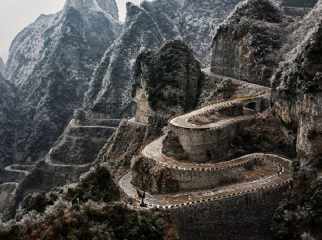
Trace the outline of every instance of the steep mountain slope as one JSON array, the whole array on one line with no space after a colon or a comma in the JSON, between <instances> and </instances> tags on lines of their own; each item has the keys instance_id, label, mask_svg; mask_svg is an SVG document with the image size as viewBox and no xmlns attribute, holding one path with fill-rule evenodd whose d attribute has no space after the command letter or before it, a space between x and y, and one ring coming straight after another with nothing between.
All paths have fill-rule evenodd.
<instances>
[{"instance_id":1,"label":"steep mountain slope","mask_svg":"<svg viewBox=\"0 0 322 240\"><path fill-rule=\"evenodd\" d=\"M232 165L201 165L187 162L187 155L178 138L180 132L188 146L194 141L194 150L201 150L206 145L213 149L214 143L208 142L209 138L218 139L218 154L203 150L195 154L199 161L202 153L209 161L214 155L226 154L235 149L244 153L250 150L265 148L272 152L270 142L273 134L274 151L284 145L279 136L284 136L284 131L298 139L297 145L300 161L295 164L296 175L295 188L290 199L283 204L276 215L274 230L278 239L321 239L321 211L322 187L321 143L322 66L321 55L322 25L321 2L302 22L291 37L289 48L298 40L302 43L286 55L288 60L280 65L273 82L273 106L275 116L281 120L281 125L275 118L270 129L271 116L262 112L252 115L253 111L270 110L268 101L252 102L251 95L257 96L263 94L264 88L250 88L252 84L244 83L237 87L236 80L230 80L232 85L219 87L230 93L222 98L236 97L237 105L230 101L197 111L181 119L178 125L170 124L170 131L165 130L167 137L159 143L161 147L149 144L151 140L160 135L164 123L154 116L158 114L167 117L195 109L200 100L199 91L208 88L215 95L221 91L204 84L204 79L199 62L195 59L191 50L179 40L163 44L164 39L183 38L181 21L176 14L181 11L182 7L164 0L151 3L146 2L140 7L128 3L128 18L122 35L108 50L96 70L85 99L85 106L97 116L121 117L132 113L131 92L138 104L135 120L124 120L98 155L95 167L78 182L47 193L51 187L77 181L79 173L72 170L84 164L86 170L110 133L108 126L99 126L103 119L96 119L92 122L80 121L82 117L74 119L43 162L39 162L36 168L24 184L33 185L30 189L23 184L18 187L27 194L36 190L45 192L27 195L22 201L15 220L8 224L0 224L0 239L165 239L169 240L176 239L175 217L169 218L149 207L161 208L170 212L178 211L187 239L213 239L218 237L222 239L270 239L269 224L276 200L282 197L281 191L289 187L288 166L279 164L256 173L264 164L260 163L261 157L256 154L255 164L237 165L237 171L232 172L231 179L222 171L234 169ZM120 180L120 190L113 181L128 171L131 165L137 173L135 185L146 191L145 185L151 180L159 178L154 185L166 190L179 190L179 182L191 184L192 190L196 190L195 184L214 183L210 178L219 170L219 178L223 177L215 189L204 192L176 192L175 196L157 196L151 200L151 195L147 194L148 207L142 208L136 203L141 192L131 187L133 182ZM47 78L49 82L48 98L42 97L49 117L55 116L50 112L63 110L60 105L66 106L66 101L73 101L74 81L67 82L63 72L56 74L60 69L54 66ZM239 16L246 24L254 22L265 30L265 37L269 36L270 30L281 30L272 26L282 13L279 9L272 8L266 9L268 1L258 0L247 0L246 3L258 3L254 9L250 4ZM92 8L104 8L98 0L88 7L92 1L67 1L82 12ZM249 181L244 190L239 184L226 193L219 188L228 183L241 179ZM233 131L231 143L220 124L228 124L238 127ZM236 117L256 117L256 122L241 124L230 120ZM264 41L258 54L265 53L272 45L271 41ZM241 61L241 65L256 68L261 62ZM1 205L6 202L14 202L10 195L1 195ZM247 40L258 37L258 31L250 31ZM287 41L279 38L282 31L272 36L278 43ZM161 45L161 49L157 51L144 51L147 47L155 48ZM169 154L180 160L171 164ZM233 41L223 47L230 52ZM0 85L0 91L9 89L6 84ZM213 131L201 127L213 124ZM147 143L151 146L149 151L142 150ZM260 177L260 181L252 181L254 174ZM1 186L6 192L16 191L6 187ZM173 179L174 171L181 180ZM238 174L246 170L247 174L242 177ZM207 75L208 81L213 82L212 76ZM188 171L192 172L187 178L183 178ZM154 203L163 198L161 205ZM2 116L0 95L0 121ZM196 24L196 31L203 30ZM168 14L162 12L163 6L166 10ZM235 30L240 30L237 22ZM185 127L190 125L195 125L190 129ZM229 60L234 62L236 55ZM204 173L207 180L201 179ZM255 41L251 46L260 44ZM153 158L160 155L160 160ZM264 238L257 238L257 233Z\"/></svg>"},{"instance_id":2,"label":"steep mountain slope","mask_svg":"<svg viewBox=\"0 0 322 240\"><path fill-rule=\"evenodd\" d=\"M201 83L203 79L203 75L200 69L200 64L195 58L192 51L183 41L176 40L167 42L157 51L145 51L139 55L136 61L134 77L136 81L133 88L133 96L137 104L137 108L135 116L137 121L143 123L149 123L149 120L158 116L164 118L166 121L173 116L187 112L196 108L200 92Z\"/></svg>"},{"instance_id":3,"label":"steep mountain slope","mask_svg":"<svg viewBox=\"0 0 322 240\"><path fill-rule=\"evenodd\" d=\"M132 106L131 89L134 82L132 77L133 71L133 65L136 58L144 49L151 49L160 47L166 40L183 39L190 45L195 52L198 58L206 64L208 63L212 33L214 26L224 19L239 1L213 1L209 0L205 1L185 1L158 0L154 1L144 1L140 7L128 3L127 10L127 19L121 36L106 53L95 73L92 79L91 84L84 101L85 108L96 111L108 114L113 117L117 117L129 115L133 113Z\"/></svg>"},{"instance_id":4,"label":"steep mountain slope","mask_svg":"<svg viewBox=\"0 0 322 240\"><path fill-rule=\"evenodd\" d=\"M131 89L133 84L132 71L133 66L138 53L146 48L154 48L160 46L165 39L163 33L149 12L142 8L128 2L127 7L127 17L123 31L120 37L115 42L106 52L100 64L96 70L93 77L88 91L85 98L85 107L93 111L109 114L110 116L115 118L130 114L132 113Z\"/></svg>"},{"instance_id":5,"label":"steep mountain slope","mask_svg":"<svg viewBox=\"0 0 322 240\"><path fill-rule=\"evenodd\" d=\"M1 73L3 77L4 76L5 66L3 59L0 57L0 75Z\"/></svg>"},{"instance_id":6,"label":"steep mountain slope","mask_svg":"<svg viewBox=\"0 0 322 240\"><path fill-rule=\"evenodd\" d=\"M270 86L270 78L272 74L277 67L280 60L279 57L280 49L286 41L286 27L288 23L281 9L276 6L270 0L251 0L240 3L236 9L217 30L213 43L212 64L212 71L217 74L224 75L261 85Z\"/></svg>"},{"instance_id":7,"label":"steep mountain slope","mask_svg":"<svg viewBox=\"0 0 322 240\"><path fill-rule=\"evenodd\" d=\"M107 169L103 167L97 167L85 175L80 182L74 185L67 186L59 191L54 191L47 194L44 193L31 195L26 199L22 205L22 214L19 220L10 222L12 224L4 224L0 223L0 239L17 240L45 239L49 240L68 239L89 239L114 240L127 239L131 240L138 239L146 240L150 239L161 240L178 240L176 229L171 218L168 214L155 211L138 211L129 209L126 204L120 203L121 193L118 187L114 182L111 175Z\"/></svg>"},{"instance_id":8,"label":"steep mountain slope","mask_svg":"<svg viewBox=\"0 0 322 240\"><path fill-rule=\"evenodd\" d=\"M24 160L35 160L46 152L62 131L72 114L74 109L80 106L91 75L96 65L102 57L102 50L110 46L119 33L118 15L115 0L92 0L88 1L76 0L68 0L60 13L49 15L43 15L17 35L11 46L6 72L8 79L16 84L20 90L24 101L21 108L26 122L19 133L18 158Z\"/></svg>"},{"instance_id":9,"label":"steep mountain slope","mask_svg":"<svg viewBox=\"0 0 322 240\"><path fill-rule=\"evenodd\" d=\"M180 30L185 41L190 44L197 57L205 64L210 64L210 52L211 44L215 29L221 23L240 1L241 0L230 0L218 1L208 0L204 1L186 0L184 6L182 7L180 21L181 25Z\"/></svg>"},{"instance_id":10,"label":"steep mountain slope","mask_svg":"<svg viewBox=\"0 0 322 240\"><path fill-rule=\"evenodd\" d=\"M299 41L297 46L289 52L287 61L283 62L273 78L273 107L275 114L297 141L297 148L298 158L294 165L294 187L290 195L277 212L275 218L274 230L277 239L321 239L322 235L321 226L322 222L321 214L322 210L321 201L322 184L321 183L322 163L321 158L322 128L321 124L322 118L322 60L321 56L322 52L322 1L320 0L312 11L299 24L300 28L293 34L297 34Z\"/></svg>"},{"instance_id":11,"label":"steep mountain slope","mask_svg":"<svg viewBox=\"0 0 322 240\"><path fill-rule=\"evenodd\" d=\"M15 152L15 130L16 124L19 118L18 118L16 110L16 102L17 102L16 98L17 94L16 95L16 90L12 84L5 80L0 72L0 127L1 125L0 132L0 168L4 167L10 163L14 160Z\"/></svg>"}]
</instances>

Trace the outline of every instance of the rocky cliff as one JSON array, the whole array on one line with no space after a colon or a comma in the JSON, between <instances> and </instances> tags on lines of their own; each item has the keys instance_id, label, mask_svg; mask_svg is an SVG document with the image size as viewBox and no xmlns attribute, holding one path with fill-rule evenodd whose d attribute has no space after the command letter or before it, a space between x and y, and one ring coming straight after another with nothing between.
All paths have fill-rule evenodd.
<instances>
[{"instance_id":1,"label":"rocky cliff","mask_svg":"<svg viewBox=\"0 0 322 240\"><path fill-rule=\"evenodd\" d=\"M95 121L93 118L92 121L80 122L74 119L69 123L69 124L50 152L50 158L54 160L57 163L75 165L79 165L91 163L95 160L95 157L99 151L106 142L108 138L112 135L114 131L118 126L120 120L107 120Z\"/></svg>"},{"instance_id":2,"label":"rocky cliff","mask_svg":"<svg viewBox=\"0 0 322 240\"><path fill-rule=\"evenodd\" d=\"M319 101L321 97L320 90L320 74L322 70L321 58L319 56L321 49L321 20L319 16L322 16L322 8L319 3L313 11L303 19L299 28L294 33L302 35L297 38L301 40L297 46L287 54L288 60L282 63L273 78L273 87L274 109L275 113L281 120L285 126L294 131L298 140L297 145L299 158L318 159L319 154L318 149L313 146L314 140L318 140L320 130L318 123L320 119Z\"/></svg>"},{"instance_id":3,"label":"rocky cliff","mask_svg":"<svg viewBox=\"0 0 322 240\"><path fill-rule=\"evenodd\" d=\"M303 19L295 33L298 34L299 41L297 46L287 54L288 60L283 62L273 78L273 108L276 115L287 129L292 133L297 140L297 146L298 160L294 163L295 175L294 188L289 198L281 207L276 215L275 228L278 239L299 239L305 237L308 239L320 239L322 235L320 230L321 220L321 205L318 203L321 198L321 156L322 130L321 126L322 114L321 106L322 98L321 82L322 64L321 54L322 50L321 39L322 41L322 3L320 0L314 9Z\"/></svg>"},{"instance_id":4,"label":"rocky cliff","mask_svg":"<svg viewBox=\"0 0 322 240\"><path fill-rule=\"evenodd\" d=\"M240 3L232 14L226 19L224 23L219 26L216 32L213 43L212 62L211 64L212 72L223 75L266 86L270 86L270 77L278 65L280 56L280 49L286 41L286 27L288 23L283 14L282 10L272 2L268 0L251 0Z\"/></svg>"},{"instance_id":5,"label":"rocky cliff","mask_svg":"<svg viewBox=\"0 0 322 240\"><path fill-rule=\"evenodd\" d=\"M80 107L92 72L102 56L102 50L110 46L118 34L120 28L117 18L116 5L115 1L98 1L94 0L88 1L75 0L67 1L62 11L51 15L43 15L17 35L11 46L9 57L6 67L6 75L10 81L17 85L24 100L21 107L21 111L24 116L24 123L19 133L18 150L19 154L17 156L19 160L36 160L47 152L51 144L56 140L71 117L74 109Z\"/></svg>"},{"instance_id":6,"label":"rocky cliff","mask_svg":"<svg viewBox=\"0 0 322 240\"><path fill-rule=\"evenodd\" d=\"M115 179L119 180L130 168L133 161L139 154L143 147L162 134L162 130L171 116L188 111L196 106L199 96L199 91L200 83L203 78L200 67L200 63L194 57L192 51L181 41L177 40L166 43L156 51L147 50L140 54L135 63L135 73L134 75L135 83L133 87L133 95L137 105L134 118L130 120L123 120L112 136L98 154L97 161L101 163L109 169L113 175Z\"/></svg>"},{"instance_id":7,"label":"rocky cliff","mask_svg":"<svg viewBox=\"0 0 322 240\"><path fill-rule=\"evenodd\" d=\"M160 47L167 40L184 39L187 43L193 49L200 61L207 65L208 62L209 52L213 30L215 25L225 18L234 7L238 1L203 1L196 3L196 1L183 1L158 0L156 1L144 1L140 7L129 3L127 6L127 19L120 37L111 48L107 50L100 64L96 70L85 98L84 104L86 108L95 111L107 113L114 117L124 116L133 114L133 102L131 96L131 87L134 82L133 76L133 68L136 57L145 49L151 49Z\"/></svg>"},{"instance_id":8,"label":"rocky cliff","mask_svg":"<svg viewBox=\"0 0 322 240\"><path fill-rule=\"evenodd\" d=\"M0 56L0 73L3 77L4 75L5 69L5 65L3 60Z\"/></svg>"},{"instance_id":9,"label":"rocky cliff","mask_svg":"<svg viewBox=\"0 0 322 240\"><path fill-rule=\"evenodd\" d=\"M131 108L131 87L133 83L132 72L132 67L139 52L146 48L154 48L159 46L164 41L164 37L158 26L150 14L144 9L128 2L127 7L127 19L122 34L106 52L98 67L96 69L84 101L85 108L94 111L108 114L112 117L119 117L129 115L133 112Z\"/></svg>"},{"instance_id":10,"label":"rocky cliff","mask_svg":"<svg viewBox=\"0 0 322 240\"><path fill-rule=\"evenodd\" d=\"M215 31L216 27L225 19L240 1L241 0L229 0L219 1L215 0L200 1L190 0L186 0L181 10L180 23L180 31L184 40L191 46L197 57L203 64L208 65L210 64L210 55L211 44Z\"/></svg>"},{"instance_id":11,"label":"rocky cliff","mask_svg":"<svg viewBox=\"0 0 322 240\"><path fill-rule=\"evenodd\" d=\"M321 3L297 26L283 11L269 1L249 0L240 5L218 30L214 43L216 75L206 71L207 77L201 72L201 65L184 39L198 51L197 55L204 61L212 24L216 24L215 14L224 14L234 3L226 1L184 1L157 0L153 2L145 2L139 7L128 3L128 16L121 35L108 49L95 70L84 101L86 112L76 111L72 121L54 144L44 160L39 162L21 184L1 185L0 210L19 207L15 222L0 225L0 239L155 239L177 239L174 218L154 210L161 208L177 213L185 238L194 240L196 236L212 239L218 237L249 239L257 235L270 240L269 224L272 213L289 182L288 161L270 158L271 154L254 154L254 159L236 159L216 165L199 165L201 156L210 161L217 155L236 157L255 152L273 152L293 158L296 144L299 161L295 161L295 187L290 196L277 211L273 228L277 239L321 239L321 233L321 134L321 39ZM50 17L61 19L63 15L74 23L63 34L65 40L58 43L73 47L67 54L45 49L49 56L64 63L60 65L52 60L46 60L43 68L37 63L32 71L35 77L16 82L26 99L23 113L32 118L37 134L30 138L36 142L26 148L34 154L26 155L24 145L18 145L21 155L18 159L34 158L47 148L36 141L46 136L56 132L58 121L67 122L71 109L79 106L79 100L87 84L84 79L91 75L94 59L85 69L81 60L87 53L79 39L77 24L81 18L68 17L70 11L81 16L101 12L110 24L117 15L114 10L107 14L106 9L115 9L115 1L69 0L61 13ZM149 207L147 211L137 205L138 195L134 186L145 185L141 173L158 180L154 184L172 192L178 190L181 183L194 192L177 192L173 195L148 195L146 199ZM267 85L275 69L279 68L273 78L273 98L272 105L275 116L269 114L268 97L270 89L234 79L222 79L218 74L240 74L231 77ZM14 103L16 94L0 96L0 122L12 118L6 108L8 99ZM177 118L164 129L168 119L218 101L225 101ZM10 84L0 78L0 92L11 93ZM135 113L135 118L119 122L108 118L129 116ZM132 166L134 181L127 177ZM57 30L52 26L42 34ZM217 72L220 67L230 69L225 72ZM204 189L207 184L212 187L206 191L195 191ZM165 133L165 138L150 142ZM36 106L31 115L30 103ZM78 68L74 66L73 55L77 61ZM30 72L29 66L20 70ZM233 229L228 235L226 232L232 225ZM279 66L280 59L288 59ZM168 39L180 39L164 43ZM212 184L218 180L215 190ZM121 189L114 183L117 179ZM217 143L216 152L212 151ZM76 38L69 39L69 34Z\"/></svg>"},{"instance_id":12,"label":"rocky cliff","mask_svg":"<svg viewBox=\"0 0 322 240\"><path fill-rule=\"evenodd\" d=\"M16 127L18 124L19 119L17 109L17 93L15 87L4 78L0 72L0 127L1 125L0 132L0 168L1 168L13 162L15 157L16 133Z\"/></svg>"},{"instance_id":13,"label":"rocky cliff","mask_svg":"<svg viewBox=\"0 0 322 240\"><path fill-rule=\"evenodd\" d=\"M201 83L203 79L203 75L200 64L195 58L191 49L182 41L177 40L168 42L161 47L157 52L150 51L146 51L139 55L136 62L135 69L135 82L133 92L133 96L137 104L136 120L140 122L148 123L149 118L157 115L162 116L166 121L172 116L193 110L197 105L198 100L201 89Z\"/></svg>"}]
</instances>

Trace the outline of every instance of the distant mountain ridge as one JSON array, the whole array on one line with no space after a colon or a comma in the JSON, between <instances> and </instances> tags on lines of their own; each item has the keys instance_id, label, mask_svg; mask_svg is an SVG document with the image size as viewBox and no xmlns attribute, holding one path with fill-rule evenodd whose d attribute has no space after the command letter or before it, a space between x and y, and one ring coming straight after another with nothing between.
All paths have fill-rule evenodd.
<instances>
[{"instance_id":1,"label":"distant mountain ridge","mask_svg":"<svg viewBox=\"0 0 322 240\"><path fill-rule=\"evenodd\" d=\"M77 0L68 0L61 12L49 15L42 15L34 22L17 35L11 46L5 73L8 80L16 84L24 100L20 107L25 121L19 132L19 137L17 149L19 160L35 160L46 153L51 145L58 137L71 117L74 109L80 107L90 78L95 67L103 55L102 49L107 49L119 34L120 28L116 2L112 0L93 0L89 1Z\"/></svg>"}]
</instances>

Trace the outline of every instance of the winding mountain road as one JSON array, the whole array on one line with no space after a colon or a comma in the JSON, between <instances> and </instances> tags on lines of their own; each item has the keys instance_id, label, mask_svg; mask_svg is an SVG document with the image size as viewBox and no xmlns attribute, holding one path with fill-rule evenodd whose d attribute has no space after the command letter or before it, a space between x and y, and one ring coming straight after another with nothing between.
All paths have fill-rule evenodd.
<instances>
[{"instance_id":1,"label":"winding mountain road","mask_svg":"<svg viewBox=\"0 0 322 240\"><path fill-rule=\"evenodd\" d=\"M16 173L21 173L25 175L26 176L30 174L30 171L26 170L22 170L18 168L22 168L33 167L36 165L28 165L12 164L14 165L10 165L4 168L5 171Z\"/></svg>"},{"instance_id":2,"label":"winding mountain road","mask_svg":"<svg viewBox=\"0 0 322 240\"><path fill-rule=\"evenodd\" d=\"M177 160L162 153L162 146L165 136L163 136L149 144L143 149L141 154L144 158L154 162L155 165L168 169L172 169L176 171L178 175L182 174L186 171L195 172L194 176L208 176L203 172L215 173L219 171L234 169L246 165L250 162L258 159L271 166L269 171L265 170L246 181L235 183L231 183L227 185L205 190L182 191L182 192L163 194L151 194L147 193L146 202L149 208L168 209L185 207L212 201L238 197L249 194L274 191L288 186L292 180L290 173L290 160L273 154L255 153L243 156L239 158L217 163L199 163ZM209 122L205 121L205 124L196 124L191 120L196 117L211 116L223 110L237 106L244 106L249 103L259 101L270 98L270 89L254 84L243 82L236 79L231 80L240 85L244 93L251 92L255 95L240 96L234 99L210 105L192 112L177 117L169 121L170 128L174 130L178 134L188 135L197 130L200 137L209 129L213 131L219 129L245 121L255 120L258 117L256 112L234 116L226 116L221 113L221 117ZM132 179L132 173L130 172L120 179L119 186L128 197L134 202L132 207L139 208L139 200L136 187L131 183ZM225 76L212 75L207 69L203 71L210 76L223 78ZM261 171L261 165L258 165L258 171Z\"/></svg>"}]
</instances>

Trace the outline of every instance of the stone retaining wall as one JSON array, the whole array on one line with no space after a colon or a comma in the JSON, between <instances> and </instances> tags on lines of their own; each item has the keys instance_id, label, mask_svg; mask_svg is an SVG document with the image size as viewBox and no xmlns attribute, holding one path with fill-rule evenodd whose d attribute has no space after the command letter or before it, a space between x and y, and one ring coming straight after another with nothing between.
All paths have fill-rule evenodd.
<instances>
[{"instance_id":1,"label":"stone retaining wall","mask_svg":"<svg viewBox=\"0 0 322 240\"><path fill-rule=\"evenodd\" d=\"M239 135L241 130L252 124L256 117L255 113L260 112L268 108L268 95L264 94L253 97L246 97L213 105L176 118L170 121L170 130L172 130L178 138L181 145L184 150L188 155L190 161L200 163L212 161L216 162L230 159L233 155L231 147L234 138ZM235 116L201 125L194 124L194 121L198 118L209 118L214 115L225 110L237 111L235 113L241 116ZM253 113L243 115L243 108L252 108ZM229 115L235 115L231 111Z\"/></svg>"},{"instance_id":2,"label":"stone retaining wall","mask_svg":"<svg viewBox=\"0 0 322 240\"><path fill-rule=\"evenodd\" d=\"M149 185L145 189L152 194L162 194L175 192L190 191L195 190L210 189L222 185L236 183L240 180L242 172L244 171L244 166L239 166L233 169L230 169L218 171L200 171L193 169L172 168L162 167L159 165L152 165L152 168L148 171L146 176L143 176L142 173L138 174L134 174L135 178L135 183L139 183L141 178L149 179ZM173 186L169 186L170 182L176 183L177 186L174 190ZM145 159L148 161L154 161L151 159ZM144 189L143 185L138 187Z\"/></svg>"},{"instance_id":3,"label":"stone retaining wall","mask_svg":"<svg viewBox=\"0 0 322 240\"><path fill-rule=\"evenodd\" d=\"M152 194L169 193L177 191L187 191L209 189L229 184L238 183L242 178L242 174L245 170L245 168L250 168L256 165L267 164L272 165L272 168L276 175L282 174L289 169L290 165L289 161L276 155L264 154L252 154L230 161L225 165L216 166L216 164L209 166L196 165L193 167L186 167L178 165L170 165L171 161L159 162L156 159L144 158L138 161L142 161L140 165L145 165L145 172L137 172L133 168L133 183L140 188L144 189ZM175 183L176 189L169 185L170 182ZM147 181L149 184L145 184ZM144 178L144 183L142 181Z\"/></svg>"},{"instance_id":4,"label":"stone retaining wall","mask_svg":"<svg viewBox=\"0 0 322 240\"><path fill-rule=\"evenodd\" d=\"M148 204L148 208L168 212L172 215L179 230L180 239L191 240L201 239L204 240L220 240L224 239L235 240L271 240L270 224L274 211L277 207L280 200L284 198L283 194L289 189L291 179L286 175L281 179L275 176L275 180L243 191L239 190L224 194L220 194L207 198L203 198L190 202L185 202L178 204L159 205L157 204ZM289 161L278 157L276 160L280 159L282 164L289 165ZM134 199L131 199L127 193L128 203L133 203Z\"/></svg>"},{"instance_id":5,"label":"stone retaining wall","mask_svg":"<svg viewBox=\"0 0 322 240\"><path fill-rule=\"evenodd\" d=\"M230 153L232 143L239 130L243 128L252 123L252 122L256 116L243 116L237 118L226 121L222 124L217 127L206 129L199 129L197 128L193 129L181 128L175 127L170 125L170 129L177 135L182 146L185 151L189 156L189 158L192 162L201 163L212 161L213 162L218 162L227 160L231 158Z\"/></svg>"},{"instance_id":6,"label":"stone retaining wall","mask_svg":"<svg viewBox=\"0 0 322 240\"><path fill-rule=\"evenodd\" d=\"M286 185L265 191L265 190L215 201L211 201L179 208L169 210L172 214L179 229L180 239L191 240L201 239L204 240L229 240L271 240L270 223L272 219L274 211L283 197L283 194L289 186Z\"/></svg>"}]
</instances>

